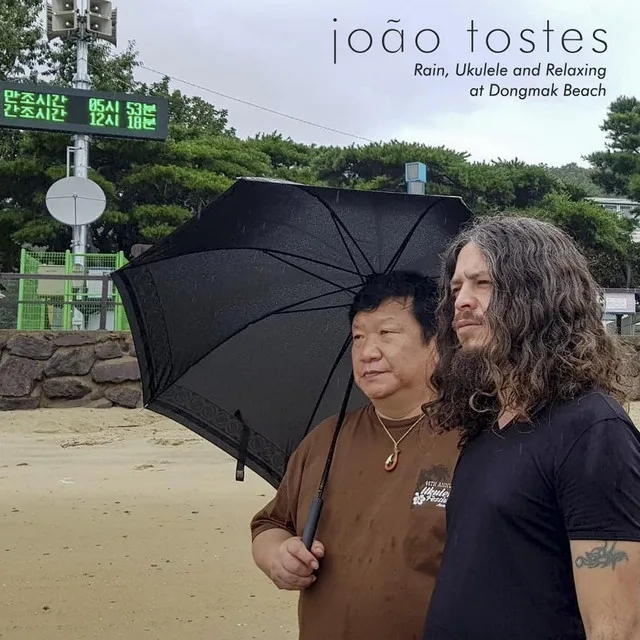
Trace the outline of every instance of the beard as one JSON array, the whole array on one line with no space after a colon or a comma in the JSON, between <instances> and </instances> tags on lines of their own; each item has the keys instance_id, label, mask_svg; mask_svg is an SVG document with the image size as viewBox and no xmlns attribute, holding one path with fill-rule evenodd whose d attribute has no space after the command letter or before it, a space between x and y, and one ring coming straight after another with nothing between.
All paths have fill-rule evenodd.
<instances>
[{"instance_id":1,"label":"beard","mask_svg":"<svg viewBox=\"0 0 640 640\"><path fill-rule=\"evenodd\" d=\"M441 363L435 371L433 380L440 400L429 408L425 408L425 412L433 415L436 423L446 430L458 429L462 434L461 444L470 440L495 424L500 409L496 379L496 366L488 358L484 349L479 348L471 350L458 349L450 360Z\"/></svg>"}]
</instances>

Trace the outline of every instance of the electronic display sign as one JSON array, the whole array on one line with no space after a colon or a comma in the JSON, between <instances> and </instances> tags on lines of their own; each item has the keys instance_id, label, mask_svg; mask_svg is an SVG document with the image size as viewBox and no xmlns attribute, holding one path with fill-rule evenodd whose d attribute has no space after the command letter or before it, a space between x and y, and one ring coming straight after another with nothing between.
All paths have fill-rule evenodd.
<instances>
[{"instance_id":1,"label":"electronic display sign","mask_svg":"<svg viewBox=\"0 0 640 640\"><path fill-rule=\"evenodd\" d=\"M168 133L168 101L164 98L58 87L42 85L0 82L0 128L64 132L100 136L143 139L166 140Z\"/></svg>"}]
</instances>

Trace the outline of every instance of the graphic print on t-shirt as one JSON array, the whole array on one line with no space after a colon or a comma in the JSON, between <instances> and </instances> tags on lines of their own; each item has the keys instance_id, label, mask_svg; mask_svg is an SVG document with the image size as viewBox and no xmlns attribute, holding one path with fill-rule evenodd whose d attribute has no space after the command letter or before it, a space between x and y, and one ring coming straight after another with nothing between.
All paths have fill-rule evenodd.
<instances>
[{"instance_id":1,"label":"graphic print on t-shirt","mask_svg":"<svg viewBox=\"0 0 640 640\"><path fill-rule=\"evenodd\" d=\"M444 509L451 489L451 474L449 469L443 465L437 465L427 469L423 469L420 473L413 498L411 508L423 506L426 503L433 503Z\"/></svg>"}]
</instances>

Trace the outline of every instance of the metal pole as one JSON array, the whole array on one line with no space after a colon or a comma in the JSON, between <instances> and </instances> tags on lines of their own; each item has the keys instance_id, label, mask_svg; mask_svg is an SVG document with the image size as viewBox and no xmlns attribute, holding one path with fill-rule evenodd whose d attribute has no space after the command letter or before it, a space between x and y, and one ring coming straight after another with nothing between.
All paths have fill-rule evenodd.
<instances>
[{"instance_id":1,"label":"metal pole","mask_svg":"<svg viewBox=\"0 0 640 640\"><path fill-rule=\"evenodd\" d=\"M90 77L88 71L88 63L89 41L87 35L86 22L88 18L86 0L79 0L78 5L80 13L78 23L79 29L77 42L76 73L73 79L73 87L78 89L87 90L91 87ZM75 135L74 165L74 175L83 178L88 178L89 160L89 137L85 135ZM74 254L86 254L87 242L87 225L73 226L73 245L72 249ZM76 259L74 263L84 265L84 259Z\"/></svg>"},{"instance_id":2,"label":"metal pole","mask_svg":"<svg viewBox=\"0 0 640 640\"><path fill-rule=\"evenodd\" d=\"M87 29L88 9L86 0L78 0L78 30L76 44L76 73L73 79L73 87L77 89L86 90L90 89L91 85L88 69L88 61L89 41ZM89 136L76 134L74 144L74 176L88 179L89 159ZM85 256L87 249L87 225L74 225L72 232L72 248L74 269L78 266L85 274ZM72 325L75 330L80 330L85 328L84 315L77 305L73 306ZM77 297L79 301L83 302L83 295L80 291Z\"/></svg>"},{"instance_id":3,"label":"metal pole","mask_svg":"<svg viewBox=\"0 0 640 640\"><path fill-rule=\"evenodd\" d=\"M110 276L108 275L103 276L101 293L100 310L100 319L99 330L106 330L108 310L109 287L110 281Z\"/></svg>"}]
</instances>

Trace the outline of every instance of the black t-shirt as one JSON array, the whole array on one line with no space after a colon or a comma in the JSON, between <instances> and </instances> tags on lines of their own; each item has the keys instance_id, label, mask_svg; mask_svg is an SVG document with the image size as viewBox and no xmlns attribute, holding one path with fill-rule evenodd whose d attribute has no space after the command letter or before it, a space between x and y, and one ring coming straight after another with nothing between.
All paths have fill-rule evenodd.
<instances>
[{"instance_id":1,"label":"black t-shirt","mask_svg":"<svg viewBox=\"0 0 640 640\"><path fill-rule=\"evenodd\" d=\"M640 434L619 404L602 393L594 392L544 411L532 423L513 424L484 434L464 448L456 468L447 507L447 540L442 564L426 621L423 640L584 640L585 634L576 597L569 540L621 540L640 541Z\"/></svg>"}]
</instances>

